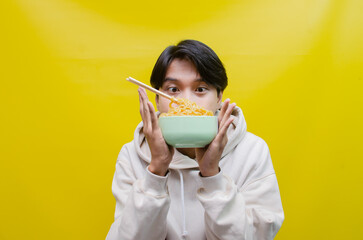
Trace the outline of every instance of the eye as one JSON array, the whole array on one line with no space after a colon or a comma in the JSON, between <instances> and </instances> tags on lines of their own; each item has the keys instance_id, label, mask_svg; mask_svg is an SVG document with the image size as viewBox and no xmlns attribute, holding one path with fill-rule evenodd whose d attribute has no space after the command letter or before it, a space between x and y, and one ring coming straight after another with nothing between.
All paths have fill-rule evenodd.
<instances>
[{"instance_id":1,"label":"eye","mask_svg":"<svg viewBox=\"0 0 363 240\"><path fill-rule=\"evenodd\" d=\"M180 90L176 87L169 87L167 90L170 92L175 93L179 91Z\"/></svg>"},{"instance_id":2,"label":"eye","mask_svg":"<svg viewBox=\"0 0 363 240\"><path fill-rule=\"evenodd\" d=\"M200 93L204 92L208 89L204 87L200 87L196 88L196 90L199 94Z\"/></svg>"}]
</instances>

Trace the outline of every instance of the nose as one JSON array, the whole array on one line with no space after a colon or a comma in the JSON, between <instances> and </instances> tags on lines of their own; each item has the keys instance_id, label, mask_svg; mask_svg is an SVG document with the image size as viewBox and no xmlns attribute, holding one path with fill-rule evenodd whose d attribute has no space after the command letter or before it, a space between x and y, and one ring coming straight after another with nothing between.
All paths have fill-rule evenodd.
<instances>
[{"instance_id":1,"label":"nose","mask_svg":"<svg viewBox=\"0 0 363 240\"><path fill-rule=\"evenodd\" d=\"M190 91L186 90L187 91L183 91L180 97L185 99L192 100L190 101L194 100L192 98L192 93Z\"/></svg>"}]
</instances>

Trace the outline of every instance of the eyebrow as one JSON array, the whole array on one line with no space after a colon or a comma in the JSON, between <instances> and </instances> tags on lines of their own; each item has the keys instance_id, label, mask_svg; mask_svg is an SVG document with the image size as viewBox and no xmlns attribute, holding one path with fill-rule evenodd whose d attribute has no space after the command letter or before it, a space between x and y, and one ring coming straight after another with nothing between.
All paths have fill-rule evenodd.
<instances>
[{"instance_id":1,"label":"eyebrow","mask_svg":"<svg viewBox=\"0 0 363 240\"><path fill-rule=\"evenodd\" d=\"M164 79L164 82L169 81L181 81L179 79L175 78L168 77ZM197 78L199 79L195 79L194 82L206 82L201 78Z\"/></svg>"}]
</instances>

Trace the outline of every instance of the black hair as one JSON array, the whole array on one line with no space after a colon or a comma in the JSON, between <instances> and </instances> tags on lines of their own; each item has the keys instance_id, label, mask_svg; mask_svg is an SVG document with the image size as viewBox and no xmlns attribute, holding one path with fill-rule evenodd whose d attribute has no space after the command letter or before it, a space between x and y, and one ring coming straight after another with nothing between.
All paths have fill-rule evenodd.
<instances>
[{"instance_id":1,"label":"black hair","mask_svg":"<svg viewBox=\"0 0 363 240\"><path fill-rule=\"evenodd\" d=\"M195 40L183 40L176 45L172 45L166 48L161 54L157 60L154 66L150 79L150 83L154 88L159 89L162 85L164 81L167 70L169 66L174 59L179 59L188 60L192 62L195 66L203 81L210 85L214 86L217 90L218 95L222 91L226 88L228 84L228 80L225 69L221 61L213 50L209 47L203 43Z\"/></svg>"}]
</instances>

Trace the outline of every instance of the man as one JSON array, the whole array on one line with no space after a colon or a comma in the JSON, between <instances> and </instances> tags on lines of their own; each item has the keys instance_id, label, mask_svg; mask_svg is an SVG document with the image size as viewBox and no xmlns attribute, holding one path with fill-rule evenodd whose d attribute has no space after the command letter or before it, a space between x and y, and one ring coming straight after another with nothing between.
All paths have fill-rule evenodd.
<instances>
[{"instance_id":1,"label":"man","mask_svg":"<svg viewBox=\"0 0 363 240\"><path fill-rule=\"evenodd\" d=\"M123 147L118 157L112 187L112 191L116 199L115 220L111 227L106 239L194 239L273 239L282 224L284 217L278 186L267 144L260 138L246 131L246 123L241 109L227 99L222 103L223 91L227 85L227 76L222 63L212 49L200 42L192 40L186 40L165 49L156 62L151 77L152 86L172 96L188 99L218 115L219 130L212 142L204 148L175 149L166 143L158 125L157 118L159 113L168 112L169 100L156 97L156 102L159 112L156 113L144 90L139 88L141 122L135 130L134 140Z\"/></svg>"}]
</instances>

